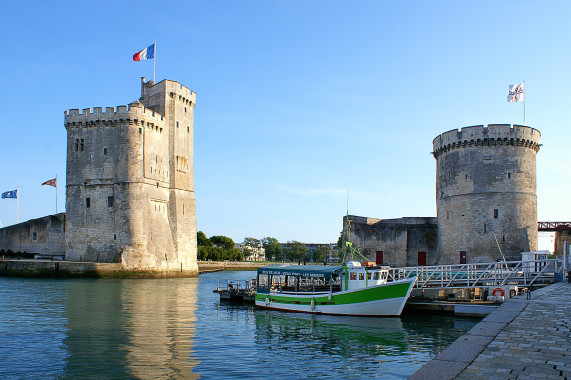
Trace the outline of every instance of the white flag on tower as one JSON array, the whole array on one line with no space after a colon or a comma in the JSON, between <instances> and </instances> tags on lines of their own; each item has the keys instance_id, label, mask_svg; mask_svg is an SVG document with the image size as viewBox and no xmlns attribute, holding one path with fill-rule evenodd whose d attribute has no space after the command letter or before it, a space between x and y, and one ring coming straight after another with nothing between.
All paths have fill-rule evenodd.
<instances>
[{"instance_id":1,"label":"white flag on tower","mask_svg":"<svg viewBox=\"0 0 571 380\"><path fill-rule=\"evenodd\" d=\"M521 83L517 85L509 85L509 93L507 99L508 102L523 102L524 100L524 82Z\"/></svg>"}]
</instances>

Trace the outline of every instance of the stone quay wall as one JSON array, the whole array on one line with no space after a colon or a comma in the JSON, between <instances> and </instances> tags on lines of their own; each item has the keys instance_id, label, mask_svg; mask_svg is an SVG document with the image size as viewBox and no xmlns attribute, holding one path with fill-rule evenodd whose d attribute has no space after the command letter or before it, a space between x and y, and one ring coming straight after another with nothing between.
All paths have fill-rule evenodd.
<instances>
[{"instance_id":1,"label":"stone quay wall","mask_svg":"<svg viewBox=\"0 0 571 380\"><path fill-rule=\"evenodd\" d=\"M150 269L142 270L125 268L121 263L70 262L69 261L47 260L0 260L0 276L11 277L9 276L22 277L51 277L56 278L79 277L116 278L155 278L178 277L192 277L197 275L197 271L180 269L166 270L154 270Z\"/></svg>"},{"instance_id":2,"label":"stone quay wall","mask_svg":"<svg viewBox=\"0 0 571 380\"><path fill-rule=\"evenodd\" d=\"M540 133L535 129L520 125L491 124L468 127L443 133L434 139L432 153L437 161L436 184L438 230L438 263L443 264L459 263L463 254L467 262L483 262L501 259L498 244L507 260L521 260L521 251L533 251L537 248L536 155L540 148Z\"/></svg>"}]
</instances>

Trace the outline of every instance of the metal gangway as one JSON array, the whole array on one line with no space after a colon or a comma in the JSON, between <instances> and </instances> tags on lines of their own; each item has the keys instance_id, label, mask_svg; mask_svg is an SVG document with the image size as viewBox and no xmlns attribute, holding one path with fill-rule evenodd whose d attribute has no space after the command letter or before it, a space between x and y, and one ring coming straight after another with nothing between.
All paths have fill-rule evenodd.
<instances>
[{"instance_id":1,"label":"metal gangway","mask_svg":"<svg viewBox=\"0 0 571 380\"><path fill-rule=\"evenodd\" d=\"M389 269L389 278L396 280L418 276L414 287L418 289L437 288L486 288L508 286L516 286L520 288L540 287L552 284L557 277L564 280L564 266L561 259L544 259L542 260L516 261L505 261L489 263L479 263L393 268Z\"/></svg>"}]
</instances>

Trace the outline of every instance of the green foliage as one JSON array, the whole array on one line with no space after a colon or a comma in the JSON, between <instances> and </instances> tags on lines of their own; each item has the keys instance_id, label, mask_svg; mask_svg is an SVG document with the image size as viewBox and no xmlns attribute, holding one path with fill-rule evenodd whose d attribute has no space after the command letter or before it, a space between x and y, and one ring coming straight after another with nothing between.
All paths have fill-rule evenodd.
<instances>
[{"instance_id":1,"label":"green foliage","mask_svg":"<svg viewBox=\"0 0 571 380\"><path fill-rule=\"evenodd\" d=\"M225 236L217 235L209 238L210 241L217 247L218 247L230 250L235 247L235 245L234 241L230 238Z\"/></svg>"},{"instance_id":2,"label":"green foliage","mask_svg":"<svg viewBox=\"0 0 571 380\"><path fill-rule=\"evenodd\" d=\"M323 262L325 258L327 258L330 248L328 247L322 247L315 249L313 252L313 262Z\"/></svg>"},{"instance_id":3,"label":"green foliage","mask_svg":"<svg viewBox=\"0 0 571 380\"><path fill-rule=\"evenodd\" d=\"M197 234L197 244L199 247L202 246L212 246L214 245L206 236L202 231L199 231Z\"/></svg>"},{"instance_id":4,"label":"green foliage","mask_svg":"<svg viewBox=\"0 0 571 380\"><path fill-rule=\"evenodd\" d=\"M280 244L276 238L270 237L266 237L260 240L265 251L266 260L272 261L272 260L276 261L281 260L282 256L282 249Z\"/></svg>"},{"instance_id":5,"label":"green foliage","mask_svg":"<svg viewBox=\"0 0 571 380\"><path fill-rule=\"evenodd\" d=\"M308 250L305 244L297 241L290 241L289 243L288 241L288 246L286 252L286 256L292 261L301 261L305 260L306 255L308 251Z\"/></svg>"},{"instance_id":6,"label":"green foliage","mask_svg":"<svg viewBox=\"0 0 571 380\"><path fill-rule=\"evenodd\" d=\"M244 244L251 247L259 247L261 244L260 240L255 238L250 237L246 237L244 240Z\"/></svg>"},{"instance_id":7,"label":"green foliage","mask_svg":"<svg viewBox=\"0 0 571 380\"><path fill-rule=\"evenodd\" d=\"M341 232L337 242L338 251L341 251L343 248L343 241L342 236L343 238L343 233Z\"/></svg>"},{"instance_id":8,"label":"green foliage","mask_svg":"<svg viewBox=\"0 0 571 380\"><path fill-rule=\"evenodd\" d=\"M229 250L220 247L210 246L198 246L198 260L207 261L207 260L216 261L223 261L227 260L234 261L242 261L244 257L238 248L233 248Z\"/></svg>"},{"instance_id":9,"label":"green foliage","mask_svg":"<svg viewBox=\"0 0 571 380\"><path fill-rule=\"evenodd\" d=\"M201 231L197 234L198 246L198 251L197 256L198 260L207 261L205 260L218 261L222 261L226 260L235 261L241 261L245 258L240 250L235 247L235 244L231 238L223 236L212 236L209 240Z\"/></svg>"}]
</instances>

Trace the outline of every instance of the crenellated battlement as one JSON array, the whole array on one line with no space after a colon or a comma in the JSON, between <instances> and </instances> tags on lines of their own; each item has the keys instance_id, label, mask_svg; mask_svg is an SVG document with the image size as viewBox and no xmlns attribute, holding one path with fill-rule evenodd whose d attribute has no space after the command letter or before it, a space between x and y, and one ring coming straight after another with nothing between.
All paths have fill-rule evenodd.
<instances>
[{"instance_id":1,"label":"crenellated battlement","mask_svg":"<svg viewBox=\"0 0 571 380\"><path fill-rule=\"evenodd\" d=\"M177 82L171 81L167 81L165 85L166 92L172 94L171 96L178 96L179 100L194 104L196 100L196 93L190 89Z\"/></svg>"},{"instance_id":2,"label":"crenellated battlement","mask_svg":"<svg viewBox=\"0 0 571 380\"><path fill-rule=\"evenodd\" d=\"M497 145L514 146L518 146L532 149L537 152L540 148L540 132L536 129L527 126L504 124L490 124L487 126L481 125L466 127L459 130L454 130L448 131L436 137L433 141L433 154L435 158L448 151L456 149L474 146L493 146Z\"/></svg>"},{"instance_id":3,"label":"crenellated battlement","mask_svg":"<svg viewBox=\"0 0 571 380\"><path fill-rule=\"evenodd\" d=\"M152 81L147 81L145 77L141 77L141 101L146 104L152 98L158 94L167 94L172 99L183 104L185 106L194 108L196 100L196 93L190 89L175 81L166 80L156 83Z\"/></svg>"},{"instance_id":4,"label":"crenellated battlement","mask_svg":"<svg viewBox=\"0 0 571 380\"><path fill-rule=\"evenodd\" d=\"M139 120L159 125L163 123L164 119L164 116L152 110L145 107L140 102L133 102L132 104L114 107L106 107L104 112L102 107L86 108L81 111L78 109L71 109L64 112L65 118L64 122L66 126L71 125L98 122L109 122L125 120Z\"/></svg>"}]
</instances>

